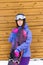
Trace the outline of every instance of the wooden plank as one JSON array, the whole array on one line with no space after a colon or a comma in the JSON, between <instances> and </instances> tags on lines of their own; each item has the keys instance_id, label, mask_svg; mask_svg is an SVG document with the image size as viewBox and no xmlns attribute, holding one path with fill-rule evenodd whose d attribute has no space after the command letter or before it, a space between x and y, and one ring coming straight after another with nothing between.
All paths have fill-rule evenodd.
<instances>
[{"instance_id":1,"label":"wooden plank","mask_svg":"<svg viewBox=\"0 0 43 65\"><path fill-rule=\"evenodd\" d=\"M36 58L40 58L38 59L43 58L43 55L34 55L34 54L30 57Z\"/></svg>"},{"instance_id":2,"label":"wooden plank","mask_svg":"<svg viewBox=\"0 0 43 65\"><path fill-rule=\"evenodd\" d=\"M8 52L9 51L10 52L11 47L9 46L10 47L5 48L1 48L0 51L2 52L6 52L7 51ZM8 53L6 53L6 54L7 54ZM8 50L7 49L8 48ZM6 49L6 50L5 50L5 49Z\"/></svg>"},{"instance_id":3,"label":"wooden plank","mask_svg":"<svg viewBox=\"0 0 43 65\"><path fill-rule=\"evenodd\" d=\"M38 59L43 58L43 55L32 55L31 59L32 58L40 58Z\"/></svg>"},{"instance_id":4,"label":"wooden plank","mask_svg":"<svg viewBox=\"0 0 43 65\"><path fill-rule=\"evenodd\" d=\"M10 27L15 27L16 26L16 22L12 21L7 22L1 21L0 24L0 28L5 28L5 27L10 29ZM29 25L27 26L41 26L42 25L43 27L43 18L42 20L38 21L39 20L34 21L36 20L28 20L25 22ZM41 21L41 23L39 22ZM11 24L12 24L12 25L11 26ZM4 25L5 25L5 26L4 27ZM7 25L9 26L6 26Z\"/></svg>"},{"instance_id":5,"label":"wooden plank","mask_svg":"<svg viewBox=\"0 0 43 65\"><path fill-rule=\"evenodd\" d=\"M43 26L32 26L30 27L29 25L30 30L41 29L43 29ZM1 27L0 30L1 31L8 31L6 30L11 31L12 31L13 28L9 27L10 28L7 27L3 27L5 28ZM16 28L15 26L14 28Z\"/></svg>"},{"instance_id":6,"label":"wooden plank","mask_svg":"<svg viewBox=\"0 0 43 65\"><path fill-rule=\"evenodd\" d=\"M5 16L7 17L2 16L1 18L0 16L0 23L8 23L13 22L11 23L15 22L15 16ZM43 15L35 15L31 16L33 15L29 15L27 16L26 14L26 18L30 21L39 21L39 23L42 19L43 22ZM33 11L33 13L34 13L34 12ZM36 13L36 12L35 11L35 13Z\"/></svg>"},{"instance_id":7,"label":"wooden plank","mask_svg":"<svg viewBox=\"0 0 43 65\"><path fill-rule=\"evenodd\" d=\"M38 48L38 49L34 48L34 49L31 49L31 53L42 53L43 52L43 48ZM39 50L38 50L39 49Z\"/></svg>"},{"instance_id":8,"label":"wooden plank","mask_svg":"<svg viewBox=\"0 0 43 65\"><path fill-rule=\"evenodd\" d=\"M4 22L0 23L0 28L9 28L17 26L15 25L17 24L13 21L10 21L7 23ZM42 25L43 27L43 21L41 21L41 20L39 21L35 20L37 21L31 20L27 20L28 22L27 21L28 26L41 26ZM40 21L42 22L40 24ZM11 26L11 24L12 24L12 25Z\"/></svg>"},{"instance_id":9,"label":"wooden plank","mask_svg":"<svg viewBox=\"0 0 43 65\"><path fill-rule=\"evenodd\" d=\"M2 24L1 26L0 24L0 28L4 28L7 27L5 28L13 27L14 29L15 25L11 24L13 25L9 24Z\"/></svg>"},{"instance_id":10,"label":"wooden plank","mask_svg":"<svg viewBox=\"0 0 43 65\"><path fill-rule=\"evenodd\" d=\"M27 23L28 23L28 26L43 26L43 21L41 21L41 23L38 21L31 21L33 20L29 21L29 19Z\"/></svg>"},{"instance_id":11,"label":"wooden plank","mask_svg":"<svg viewBox=\"0 0 43 65\"><path fill-rule=\"evenodd\" d=\"M3 58L4 59L9 57L9 55L3 55L1 56L0 54L0 58Z\"/></svg>"},{"instance_id":12,"label":"wooden plank","mask_svg":"<svg viewBox=\"0 0 43 65\"><path fill-rule=\"evenodd\" d=\"M37 48L40 50L38 50L34 48L35 49L31 49L31 53L42 53L43 51L43 47L42 49L40 48L41 49ZM8 49L9 50L5 49L7 50L4 49L3 51L3 47L0 53L1 56L2 54L5 55L9 54L10 50ZM9 53L3 53L1 52L6 52L7 51Z\"/></svg>"},{"instance_id":13,"label":"wooden plank","mask_svg":"<svg viewBox=\"0 0 43 65\"><path fill-rule=\"evenodd\" d=\"M1 16L3 17L0 17L0 23L10 23L9 21L14 21L15 16L5 17ZM1 22L1 21L2 21L3 22Z\"/></svg>"},{"instance_id":14,"label":"wooden plank","mask_svg":"<svg viewBox=\"0 0 43 65\"><path fill-rule=\"evenodd\" d=\"M29 27L31 30L34 29L43 29L43 26L33 26Z\"/></svg>"},{"instance_id":15,"label":"wooden plank","mask_svg":"<svg viewBox=\"0 0 43 65\"><path fill-rule=\"evenodd\" d=\"M43 46L43 42L38 42L40 43L36 42L38 43L34 42L36 43L31 43L31 47L34 46L34 47L37 46Z\"/></svg>"},{"instance_id":16,"label":"wooden plank","mask_svg":"<svg viewBox=\"0 0 43 65\"><path fill-rule=\"evenodd\" d=\"M15 23L8 23L4 24L0 24L0 28L2 26L10 26L8 27L12 26L15 26L17 24Z\"/></svg>"},{"instance_id":17,"label":"wooden plank","mask_svg":"<svg viewBox=\"0 0 43 65\"><path fill-rule=\"evenodd\" d=\"M40 58L38 59L43 58L43 55L32 55L31 58Z\"/></svg>"},{"instance_id":18,"label":"wooden plank","mask_svg":"<svg viewBox=\"0 0 43 65\"><path fill-rule=\"evenodd\" d=\"M32 37L33 39L32 38L32 43L33 43L37 42L35 43L39 42L43 42L43 36L40 35L40 36L35 37L37 36ZM0 42L2 41L6 41L4 42L8 41L8 37L0 37ZM2 43L1 45L3 45Z\"/></svg>"},{"instance_id":19,"label":"wooden plank","mask_svg":"<svg viewBox=\"0 0 43 65\"><path fill-rule=\"evenodd\" d=\"M6 28L4 27L8 28L13 27L15 28L16 24L14 21L10 22L9 20L9 23L0 23L0 28ZM30 22L28 19L28 22L25 22L29 25L27 26L41 26L42 25L43 27L43 22L42 20L40 24L40 21L34 21L30 20ZM12 24L12 25L11 26L11 24Z\"/></svg>"},{"instance_id":20,"label":"wooden plank","mask_svg":"<svg viewBox=\"0 0 43 65\"><path fill-rule=\"evenodd\" d=\"M37 29L35 30L31 30L32 32L32 34L41 35L43 34L43 29Z\"/></svg>"},{"instance_id":21,"label":"wooden plank","mask_svg":"<svg viewBox=\"0 0 43 65\"><path fill-rule=\"evenodd\" d=\"M39 45L36 43L37 45L36 46L34 45L33 46L31 45L31 52L34 52L35 51L35 52L38 52L38 51L40 52L43 51L43 44L42 43L39 44ZM7 52L10 51L11 48L11 45L10 46L7 45L7 46L6 45L0 45L0 54L1 52ZM41 46L40 44L42 44ZM6 46L6 48L4 48ZM4 47L1 46L4 46ZM7 47L8 46L8 47Z\"/></svg>"},{"instance_id":22,"label":"wooden plank","mask_svg":"<svg viewBox=\"0 0 43 65\"><path fill-rule=\"evenodd\" d=\"M7 52L4 51L3 53L2 50L0 54L9 54L10 52L9 51Z\"/></svg>"},{"instance_id":23,"label":"wooden plank","mask_svg":"<svg viewBox=\"0 0 43 65\"><path fill-rule=\"evenodd\" d=\"M38 56L43 55L43 53L33 53L33 55L40 55Z\"/></svg>"},{"instance_id":24,"label":"wooden plank","mask_svg":"<svg viewBox=\"0 0 43 65\"><path fill-rule=\"evenodd\" d=\"M0 51L7 51L8 52L9 51L10 53L11 48L10 50L11 46L10 48L6 49L8 48L4 49L6 48L2 49L4 48L0 48ZM1 55L1 54L0 53L0 55ZM4 53L4 55L5 55L5 54Z\"/></svg>"},{"instance_id":25,"label":"wooden plank","mask_svg":"<svg viewBox=\"0 0 43 65\"><path fill-rule=\"evenodd\" d=\"M7 41L9 39L5 38L1 37L3 38L0 38L0 41Z\"/></svg>"},{"instance_id":26,"label":"wooden plank","mask_svg":"<svg viewBox=\"0 0 43 65\"><path fill-rule=\"evenodd\" d=\"M35 35L32 40L33 43L38 42L43 42L43 35L42 37L38 36L36 37Z\"/></svg>"},{"instance_id":27,"label":"wooden plank","mask_svg":"<svg viewBox=\"0 0 43 65\"><path fill-rule=\"evenodd\" d=\"M9 55L10 54L10 50L6 50L5 52L5 50L1 50L0 55ZM38 50L34 48L36 50L31 50L31 53L42 53L43 51L43 49L38 49ZM7 51L7 52L6 53L6 51Z\"/></svg>"},{"instance_id":28,"label":"wooden plank","mask_svg":"<svg viewBox=\"0 0 43 65\"><path fill-rule=\"evenodd\" d=\"M13 28L8 28L4 27L6 28L1 28L0 31L4 31L9 30L7 31L12 31ZM15 27L14 26L14 28L15 28Z\"/></svg>"},{"instance_id":29,"label":"wooden plank","mask_svg":"<svg viewBox=\"0 0 43 65\"><path fill-rule=\"evenodd\" d=\"M12 27L7 28L9 27L2 27L1 26L0 31L7 31L7 30L11 32L13 28L14 28L16 27L10 28ZM43 26L32 26L30 27L29 25L30 30L34 30L37 29L35 30L39 29L43 29Z\"/></svg>"},{"instance_id":30,"label":"wooden plank","mask_svg":"<svg viewBox=\"0 0 43 65\"><path fill-rule=\"evenodd\" d=\"M43 29L32 29L31 32L32 30L32 34L41 35L43 35ZM0 31L0 36L2 33L3 36L8 34L12 31L8 30L10 31L7 30L5 31Z\"/></svg>"},{"instance_id":31,"label":"wooden plank","mask_svg":"<svg viewBox=\"0 0 43 65\"><path fill-rule=\"evenodd\" d=\"M32 35L37 36L38 35L39 36L43 36L43 30L39 29L41 30L38 29L36 30L31 30L32 34ZM9 36L11 32L12 31L0 31L0 37L4 37L2 38L6 37L5 38ZM37 31L37 32L36 33L36 31Z\"/></svg>"},{"instance_id":32,"label":"wooden plank","mask_svg":"<svg viewBox=\"0 0 43 65\"><path fill-rule=\"evenodd\" d=\"M43 46L32 46L31 49L31 51L39 51L43 51ZM36 50L36 49L37 49L38 50Z\"/></svg>"},{"instance_id":33,"label":"wooden plank","mask_svg":"<svg viewBox=\"0 0 43 65\"><path fill-rule=\"evenodd\" d=\"M43 36L39 35L41 36L32 36L33 40L32 38L32 43L39 42L43 42ZM3 41L8 41L8 37L0 37L0 42ZM10 36L9 34L8 36Z\"/></svg>"},{"instance_id":34,"label":"wooden plank","mask_svg":"<svg viewBox=\"0 0 43 65\"><path fill-rule=\"evenodd\" d=\"M2 58L1 56L0 60L4 59L2 60L4 61L5 60L9 60L7 56L7 58Z\"/></svg>"},{"instance_id":35,"label":"wooden plank","mask_svg":"<svg viewBox=\"0 0 43 65\"><path fill-rule=\"evenodd\" d=\"M5 44L9 43L7 42L9 41L1 41L0 43Z\"/></svg>"},{"instance_id":36,"label":"wooden plank","mask_svg":"<svg viewBox=\"0 0 43 65\"><path fill-rule=\"evenodd\" d=\"M5 2L7 3L0 3L0 9L21 9L22 7L22 9L26 8L24 9L33 8L43 8L43 2L26 2L28 1L24 2L26 1L22 2L19 1L19 2L14 3L16 2L11 3L13 2L9 3ZM2 4L3 4L3 5L2 6Z\"/></svg>"},{"instance_id":37,"label":"wooden plank","mask_svg":"<svg viewBox=\"0 0 43 65\"><path fill-rule=\"evenodd\" d=\"M35 46L36 43L36 47L37 45L41 45L42 44L43 45L42 43L43 43L43 39L41 39L39 38L39 39L37 39L35 38L36 40L34 40L34 38L32 39L32 43L31 46ZM7 40L0 40L0 46L2 46L4 44L4 46L6 45L6 46L8 45L9 46L9 44L7 44L8 43L8 39ZM4 38L3 38L4 39ZM33 40L34 40L34 41ZM37 43L38 43L38 44ZM7 44L7 45L6 44ZM34 45L33 45L34 44Z\"/></svg>"},{"instance_id":38,"label":"wooden plank","mask_svg":"<svg viewBox=\"0 0 43 65\"><path fill-rule=\"evenodd\" d=\"M36 43L31 43L31 47L34 46L41 46L42 48L43 42L34 42ZM9 46L10 48L10 45L6 45L8 42L6 41L1 41L0 43L5 45L3 45L5 48L5 46L8 47ZM0 47L4 48L2 46L2 45L0 45Z\"/></svg>"},{"instance_id":39,"label":"wooden plank","mask_svg":"<svg viewBox=\"0 0 43 65\"><path fill-rule=\"evenodd\" d=\"M0 45L0 51L3 52L4 50L5 49L10 49L11 47L11 45ZM3 47L2 48L2 46L3 46ZM5 46L6 46L7 47L5 47ZM3 50L2 51L2 49L3 49ZM7 51L6 50L6 52L7 52Z\"/></svg>"},{"instance_id":40,"label":"wooden plank","mask_svg":"<svg viewBox=\"0 0 43 65\"><path fill-rule=\"evenodd\" d=\"M37 48L40 50L35 49L37 50L34 50L35 48L34 49L30 51L33 53L37 52L35 53L43 52L43 49L39 48L41 49Z\"/></svg>"},{"instance_id":41,"label":"wooden plank","mask_svg":"<svg viewBox=\"0 0 43 65\"><path fill-rule=\"evenodd\" d=\"M0 32L0 38L4 39L3 38L8 38L11 32L10 31L7 31L7 32L4 31L4 32L2 31L2 32ZM34 31L35 32L31 31L32 32L32 36L43 36L43 32L40 32L40 30L38 30L38 31L36 30L37 32ZM3 32L3 33L2 33Z\"/></svg>"},{"instance_id":42,"label":"wooden plank","mask_svg":"<svg viewBox=\"0 0 43 65\"><path fill-rule=\"evenodd\" d=\"M43 9L18 9L16 10L8 10L10 11L6 10L0 10L0 16L14 16L18 13L22 13L21 12L25 14L26 15L30 15L28 16L33 15L31 16L36 15L40 14L38 15L43 14ZM27 13L26 14L26 12L27 12Z\"/></svg>"},{"instance_id":43,"label":"wooden plank","mask_svg":"<svg viewBox=\"0 0 43 65\"><path fill-rule=\"evenodd\" d=\"M3 0L0 0L0 2L18 2L18 0L15 1L15 0L5 0L3 1ZM37 1L40 1L40 0L21 0L19 2L23 2L24 1L24 2L27 2L28 1L29 2L29 1L32 1L33 2L33 1L36 1L37 2ZM43 0L41 0L42 2Z\"/></svg>"}]
</instances>

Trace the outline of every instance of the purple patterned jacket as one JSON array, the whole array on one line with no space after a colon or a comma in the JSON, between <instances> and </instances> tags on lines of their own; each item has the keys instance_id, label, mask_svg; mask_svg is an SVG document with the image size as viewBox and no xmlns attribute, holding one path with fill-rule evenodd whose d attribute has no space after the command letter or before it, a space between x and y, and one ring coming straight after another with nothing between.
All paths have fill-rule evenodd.
<instances>
[{"instance_id":1,"label":"purple patterned jacket","mask_svg":"<svg viewBox=\"0 0 43 65\"><path fill-rule=\"evenodd\" d=\"M13 29L10 35L8 40L9 40L10 43L12 43L12 48L13 48L17 47L15 46L16 40L19 44L19 46L15 49L20 52L23 50L24 50L23 57L30 57L31 55L30 49L30 45L32 40L32 34L27 25L28 24L25 24L24 29L22 31L20 30L21 28L21 27ZM19 30L22 32L21 33L17 31ZM24 32L24 33L23 34L23 32ZM18 34L17 35L17 33L18 33ZM18 38L18 39L17 40L17 38Z\"/></svg>"}]
</instances>

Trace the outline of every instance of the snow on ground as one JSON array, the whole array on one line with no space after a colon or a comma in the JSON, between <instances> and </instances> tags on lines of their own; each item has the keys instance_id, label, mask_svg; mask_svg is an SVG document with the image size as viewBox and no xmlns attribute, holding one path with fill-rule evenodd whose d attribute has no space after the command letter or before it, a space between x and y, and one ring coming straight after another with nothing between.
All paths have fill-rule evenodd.
<instances>
[{"instance_id":1,"label":"snow on ground","mask_svg":"<svg viewBox=\"0 0 43 65\"><path fill-rule=\"evenodd\" d=\"M30 61L29 65L43 65L43 59L30 59ZM0 65L8 65L8 61L0 61Z\"/></svg>"}]
</instances>

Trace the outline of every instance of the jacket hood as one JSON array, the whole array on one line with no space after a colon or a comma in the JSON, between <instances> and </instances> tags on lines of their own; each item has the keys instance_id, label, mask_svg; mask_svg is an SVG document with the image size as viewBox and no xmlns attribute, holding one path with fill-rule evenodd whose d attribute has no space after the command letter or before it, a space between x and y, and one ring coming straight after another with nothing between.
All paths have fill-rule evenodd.
<instances>
[{"instance_id":1,"label":"jacket hood","mask_svg":"<svg viewBox=\"0 0 43 65\"><path fill-rule=\"evenodd\" d=\"M28 26L26 22L24 28L28 28Z\"/></svg>"}]
</instances>

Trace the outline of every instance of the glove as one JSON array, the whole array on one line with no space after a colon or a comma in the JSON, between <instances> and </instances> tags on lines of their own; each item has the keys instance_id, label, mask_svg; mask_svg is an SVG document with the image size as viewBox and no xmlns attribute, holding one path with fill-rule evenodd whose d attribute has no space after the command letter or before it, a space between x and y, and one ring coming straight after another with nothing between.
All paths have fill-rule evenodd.
<instances>
[{"instance_id":1,"label":"glove","mask_svg":"<svg viewBox=\"0 0 43 65\"><path fill-rule=\"evenodd\" d=\"M19 57L19 52L20 51L16 50L15 49L14 54L16 57Z\"/></svg>"}]
</instances>

